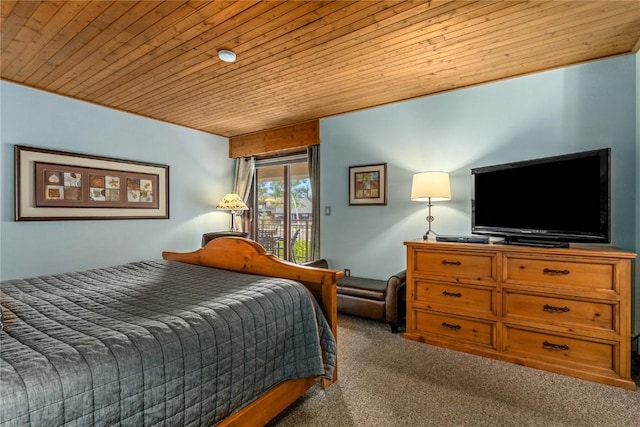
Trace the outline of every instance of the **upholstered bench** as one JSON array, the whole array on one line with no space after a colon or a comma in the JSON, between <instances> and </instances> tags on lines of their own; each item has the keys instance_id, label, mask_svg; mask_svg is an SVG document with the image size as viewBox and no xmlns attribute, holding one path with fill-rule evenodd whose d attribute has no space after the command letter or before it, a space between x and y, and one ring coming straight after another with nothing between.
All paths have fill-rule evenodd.
<instances>
[{"instance_id":1,"label":"upholstered bench","mask_svg":"<svg viewBox=\"0 0 640 427\"><path fill-rule=\"evenodd\" d=\"M390 277L387 281L353 276L345 276L338 280L337 287L338 311L342 313L349 314L389 323L393 333L397 332L399 324L404 318L406 314L406 269Z\"/></svg>"},{"instance_id":2,"label":"upholstered bench","mask_svg":"<svg viewBox=\"0 0 640 427\"><path fill-rule=\"evenodd\" d=\"M338 312L371 319L388 323L394 333L398 331L398 326L404 319L406 315L406 269L393 275L386 281L382 280L351 276L343 276L337 283L337 292ZM317 261L303 264L323 268L329 268L326 260L322 259Z\"/></svg>"}]
</instances>

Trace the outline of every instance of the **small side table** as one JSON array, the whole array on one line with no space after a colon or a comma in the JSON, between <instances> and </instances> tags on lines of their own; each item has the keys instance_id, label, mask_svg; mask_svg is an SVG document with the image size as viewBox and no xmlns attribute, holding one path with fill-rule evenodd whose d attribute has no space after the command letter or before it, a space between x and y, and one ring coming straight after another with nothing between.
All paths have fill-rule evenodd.
<instances>
[{"instance_id":1,"label":"small side table","mask_svg":"<svg viewBox=\"0 0 640 427\"><path fill-rule=\"evenodd\" d=\"M202 237L202 247L204 247L208 242L212 240L220 237L231 236L238 237L249 238L249 233L244 232L228 231L222 231L220 232L214 232L204 233Z\"/></svg>"}]
</instances>

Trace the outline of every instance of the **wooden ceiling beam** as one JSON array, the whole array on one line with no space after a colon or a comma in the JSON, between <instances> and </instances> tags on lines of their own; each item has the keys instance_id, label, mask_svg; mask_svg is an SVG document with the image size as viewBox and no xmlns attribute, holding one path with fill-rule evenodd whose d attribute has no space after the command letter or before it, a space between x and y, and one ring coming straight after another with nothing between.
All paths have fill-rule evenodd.
<instances>
[{"instance_id":1,"label":"wooden ceiling beam","mask_svg":"<svg viewBox=\"0 0 640 427\"><path fill-rule=\"evenodd\" d=\"M229 143L229 157L233 158L262 155L302 148L320 143L319 134L319 123L316 119L305 123L301 123L289 126L246 134L230 138Z\"/></svg>"}]
</instances>

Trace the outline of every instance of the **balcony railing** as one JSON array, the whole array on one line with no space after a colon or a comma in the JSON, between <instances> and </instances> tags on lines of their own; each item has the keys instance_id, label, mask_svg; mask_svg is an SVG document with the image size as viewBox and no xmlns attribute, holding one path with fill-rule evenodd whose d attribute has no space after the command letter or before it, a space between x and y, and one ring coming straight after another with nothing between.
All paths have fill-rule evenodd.
<instances>
[{"instance_id":1,"label":"balcony railing","mask_svg":"<svg viewBox=\"0 0 640 427\"><path fill-rule=\"evenodd\" d=\"M282 259L286 259L284 240L284 221L272 218L260 219L258 225L258 234L256 241L262 245L267 251ZM311 233L312 219L307 219L303 220L290 220L291 232L291 240L290 244L292 256L291 261L298 263L306 262L311 260Z\"/></svg>"}]
</instances>

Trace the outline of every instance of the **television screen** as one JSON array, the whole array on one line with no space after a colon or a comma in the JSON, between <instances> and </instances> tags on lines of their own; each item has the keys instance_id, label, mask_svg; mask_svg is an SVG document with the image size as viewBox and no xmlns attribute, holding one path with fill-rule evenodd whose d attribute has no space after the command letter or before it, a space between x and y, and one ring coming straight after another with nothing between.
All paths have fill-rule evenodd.
<instances>
[{"instance_id":1,"label":"television screen","mask_svg":"<svg viewBox=\"0 0 640 427\"><path fill-rule=\"evenodd\" d=\"M610 237L610 148L472 169L472 233L506 237L507 241L562 242L580 242L609 243Z\"/></svg>"}]
</instances>

